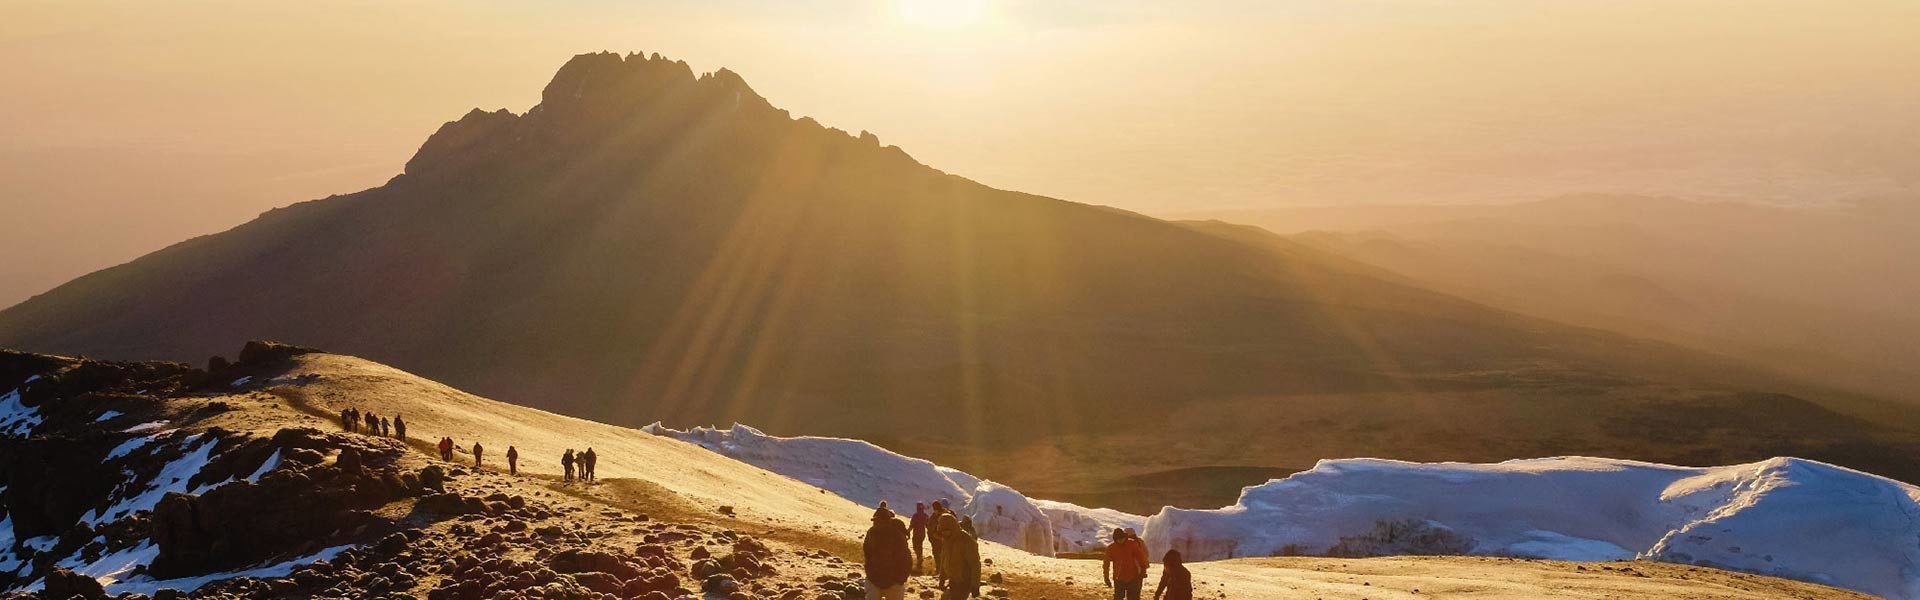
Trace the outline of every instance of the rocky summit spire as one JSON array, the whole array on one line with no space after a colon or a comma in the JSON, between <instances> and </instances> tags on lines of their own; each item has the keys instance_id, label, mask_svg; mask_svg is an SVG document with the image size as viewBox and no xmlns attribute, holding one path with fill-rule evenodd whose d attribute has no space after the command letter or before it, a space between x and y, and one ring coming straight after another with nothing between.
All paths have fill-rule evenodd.
<instances>
[{"instance_id":1,"label":"rocky summit spire","mask_svg":"<svg viewBox=\"0 0 1920 600\"><path fill-rule=\"evenodd\" d=\"M698 75L685 62L652 55L601 52L577 55L562 66L543 90L541 103L520 116L504 110L488 112L477 109L439 129L407 164L407 175L425 175L513 154L539 153L547 156L585 147L642 146L686 133L692 124L720 120L754 127L764 134L770 128L789 127L796 123L823 130L810 120L795 121L753 90L738 73L725 69Z\"/></svg>"}]
</instances>

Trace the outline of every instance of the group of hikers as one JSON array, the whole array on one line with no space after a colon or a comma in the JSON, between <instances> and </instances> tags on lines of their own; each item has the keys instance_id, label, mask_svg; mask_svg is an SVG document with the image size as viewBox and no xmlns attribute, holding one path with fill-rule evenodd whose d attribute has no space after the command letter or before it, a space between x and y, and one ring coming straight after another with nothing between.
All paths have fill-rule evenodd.
<instances>
[{"instance_id":1,"label":"group of hikers","mask_svg":"<svg viewBox=\"0 0 1920 600\"><path fill-rule=\"evenodd\" d=\"M879 503L863 542L868 600L905 600L905 582L910 576L924 574L925 551L930 545L941 600L958 600L979 596L982 582L978 535L971 517L954 513L950 500L944 499L917 504L909 522L903 524L884 500ZM1140 600L1149 565L1147 550L1139 536L1128 529L1116 528L1102 560L1103 579L1113 590L1113 600ZM1177 550L1169 550L1163 556L1161 577L1153 597L1157 600L1192 600L1192 579ZM351 407L341 410L341 422L346 431L406 439L406 422L397 414L390 420ZM567 448L561 458L565 481L595 481L596 452L590 447L579 453ZM452 462L455 444L451 437L441 437L436 446L442 460ZM505 454L510 474L518 475L519 450L510 444ZM477 440L471 448L475 469L482 467L484 448Z\"/></svg>"},{"instance_id":2,"label":"group of hikers","mask_svg":"<svg viewBox=\"0 0 1920 600\"><path fill-rule=\"evenodd\" d=\"M406 436L406 425L404 419L396 414L391 421L384 417L380 417L370 412L363 413L357 408L350 407L342 410L340 416L343 427L349 433L361 432L362 428L366 434L387 437L393 437L404 440Z\"/></svg>"},{"instance_id":3,"label":"group of hikers","mask_svg":"<svg viewBox=\"0 0 1920 600\"><path fill-rule=\"evenodd\" d=\"M577 455L572 449L568 449L563 453L561 461L563 468L565 481L573 481L576 477L576 468L578 472L578 478L582 481L591 481L595 479L595 468L597 461L597 456L593 449L590 447Z\"/></svg>"},{"instance_id":4,"label":"group of hikers","mask_svg":"<svg viewBox=\"0 0 1920 600\"><path fill-rule=\"evenodd\" d=\"M350 433L363 432L370 435L391 436L402 440L406 440L406 423L400 416L395 416L390 420L368 412L364 413L357 408L349 407L341 410L340 417L343 428ZM561 460L565 473L565 481L574 481L577 467L581 481L595 480L596 452L590 447L578 455L571 449L567 449ZM449 437L442 437L437 441L436 448L442 460L452 462L456 443ZM516 447L510 445L505 453L510 475L517 475L520 455ZM477 440L471 449L475 469L482 467L484 448Z\"/></svg>"},{"instance_id":5,"label":"group of hikers","mask_svg":"<svg viewBox=\"0 0 1920 600\"><path fill-rule=\"evenodd\" d=\"M925 547L931 545L940 600L958 600L980 596L981 564L977 534L971 517L959 515L950 508L951 500L933 501L930 513L927 503L918 503L909 523L902 523L883 500L878 505L863 544L867 600L904 600L906 582L911 575L924 574ZM1102 562L1103 577L1115 600L1140 600L1149 565L1146 547L1138 535L1127 529L1115 528ZM1192 600L1192 578L1178 550L1170 550L1163 556L1161 577L1153 597L1157 600Z\"/></svg>"}]
</instances>

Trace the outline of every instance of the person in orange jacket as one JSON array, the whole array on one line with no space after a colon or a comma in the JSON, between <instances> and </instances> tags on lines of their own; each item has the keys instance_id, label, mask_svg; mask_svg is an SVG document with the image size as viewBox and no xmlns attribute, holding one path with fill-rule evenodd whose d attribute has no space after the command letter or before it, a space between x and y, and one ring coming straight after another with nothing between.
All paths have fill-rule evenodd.
<instances>
[{"instance_id":1,"label":"person in orange jacket","mask_svg":"<svg viewBox=\"0 0 1920 600\"><path fill-rule=\"evenodd\" d=\"M1113 533L1113 541L1106 549L1102 564L1103 578L1108 586L1114 588L1113 600L1140 600L1144 581L1148 571L1149 558L1144 543L1138 538L1129 534L1125 529L1116 528Z\"/></svg>"}]
</instances>

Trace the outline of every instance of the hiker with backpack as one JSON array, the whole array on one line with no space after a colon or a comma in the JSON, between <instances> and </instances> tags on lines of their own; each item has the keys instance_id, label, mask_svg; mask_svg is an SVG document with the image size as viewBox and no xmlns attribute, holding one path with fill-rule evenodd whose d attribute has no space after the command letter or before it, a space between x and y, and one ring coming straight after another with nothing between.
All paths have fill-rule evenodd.
<instances>
[{"instance_id":1,"label":"hiker with backpack","mask_svg":"<svg viewBox=\"0 0 1920 600\"><path fill-rule=\"evenodd\" d=\"M961 600L977 595L981 580L981 561L976 537L963 528L953 513L943 513L937 518L935 528L941 543L940 561L942 600Z\"/></svg>"},{"instance_id":2,"label":"hiker with backpack","mask_svg":"<svg viewBox=\"0 0 1920 600\"><path fill-rule=\"evenodd\" d=\"M907 529L889 509L886 502L882 501L872 517L873 524L867 532L863 541L863 567L866 578L866 600L905 600L905 584L910 575L909 561L911 557L907 547Z\"/></svg>"}]
</instances>

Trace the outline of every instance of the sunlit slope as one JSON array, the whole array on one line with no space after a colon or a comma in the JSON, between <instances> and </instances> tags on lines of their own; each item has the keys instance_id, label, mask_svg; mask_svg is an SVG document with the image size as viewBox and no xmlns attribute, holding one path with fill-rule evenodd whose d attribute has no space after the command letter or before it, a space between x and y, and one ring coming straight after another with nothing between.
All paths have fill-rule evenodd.
<instances>
[{"instance_id":1,"label":"sunlit slope","mask_svg":"<svg viewBox=\"0 0 1920 600\"><path fill-rule=\"evenodd\" d=\"M1749 426L1744 392L1766 383L1711 357L1504 312L1406 284L1315 252L1288 252L1123 211L994 189L926 166L869 135L847 134L775 108L729 71L700 75L671 59L595 54L568 61L526 113L474 111L435 132L401 174L382 187L279 209L229 231L196 239L82 278L0 313L0 344L37 351L197 362L248 339L271 338L367 357L498 399L613 423L755 424L771 432L859 437L1032 490L1048 483L1095 488L1103 477L1200 466L1298 466L1326 456L1370 455L1421 460L1477 460L1576 453L1716 464L1793 454L1849 463L1818 451L1839 442L1868 456L1912 456L1862 439L1850 423L1812 436L1770 434L1706 455L1675 451L1622 406L1725 391L1733 429ZM1385 431L1343 431L1369 411L1393 417ZM1454 407L1469 400L1496 410L1473 414Z\"/></svg>"},{"instance_id":2,"label":"sunlit slope","mask_svg":"<svg viewBox=\"0 0 1920 600\"><path fill-rule=\"evenodd\" d=\"M714 509L731 505L743 519L761 521L776 517L792 522L833 524L845 535L856 534L871 511L805 484L713 453L693 445L631 429L561 415L475 396L385 365L353 357L316 353L292 357L293 367L269 382L269 391L330 415L348 407L387 417L399 416L406 419L409 437L431 444L443 436L455 439L460 461L471 461L470 449L477 440L482 446L484 464L504 469L508 446L518 449L522 473L561 476L563 451L594 449L600 478L633 478L653 483Z\"/></svg>"}]
</instances>

